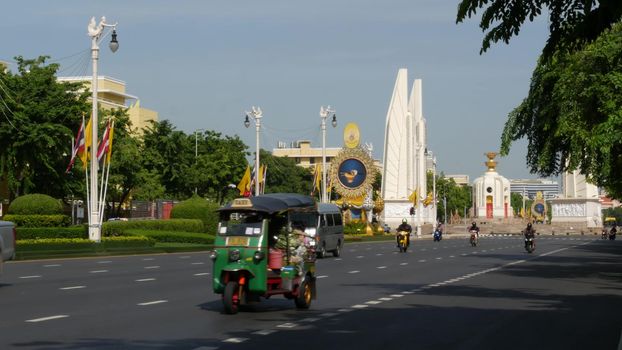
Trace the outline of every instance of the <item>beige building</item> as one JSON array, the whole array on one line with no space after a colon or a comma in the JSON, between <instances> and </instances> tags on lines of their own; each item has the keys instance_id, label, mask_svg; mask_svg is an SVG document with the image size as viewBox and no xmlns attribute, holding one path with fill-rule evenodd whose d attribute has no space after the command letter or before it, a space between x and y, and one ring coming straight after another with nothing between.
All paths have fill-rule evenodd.
<instances>
[{"instance_id":1,"label":"beige building","mask_svg":"<svg viewBox=\"0 0 622 350\"><path fill-rule=\"evenodd\" d=\"M453 179L456 184L462 186L466 186L470 184L469 175L459 174L454 174L452 175L445 175L445 178L449 179Z\"/></svg>"},{"instance_id":2,"label":"beige building","mask_svg":"<svg viewBox=\"0 0 622 350\"><path fill-rule=\"evenodd\" d=\"M297 165L305 168L309 168L315 166L315 164L322 164L322 147L317 148L311 147L311 142L306 140L299 140L291 143L288 148L286 142L279 142L278 147L272 150L272 156L293 158ZM340 152L342 148L328 147L326 149L326 160L327 164Z\"/></svg>"},{"instance_id":3,"label":"beige building","mask_svg":"<svg viewBox=\"0 0 622 350\"><path fill-rule=\"evenodd\" d=\"M6 72L4 71L8 70L8 63L3 61L0 61L0 71Z\"/></svg>"},{"instance_id":4,"label":"beige building","mask_svg":"<svg viewBox=\"0 0 622 350\"><path fill-rule=\"evenodd\" d=\"M139 98L133 95L126 93L126 82L117 79L105 76L98 76L98 102L103 109L110 109L127 108L129 117L132 124L133 129L141 133L143 128L147 127L150 121L158 121L158 112L140 106ZM82 82L88 90L91 86L92 77L88 76L75 76L73 77L58 77L58 81L75 82Z\"/></svg>"}]
</instances>

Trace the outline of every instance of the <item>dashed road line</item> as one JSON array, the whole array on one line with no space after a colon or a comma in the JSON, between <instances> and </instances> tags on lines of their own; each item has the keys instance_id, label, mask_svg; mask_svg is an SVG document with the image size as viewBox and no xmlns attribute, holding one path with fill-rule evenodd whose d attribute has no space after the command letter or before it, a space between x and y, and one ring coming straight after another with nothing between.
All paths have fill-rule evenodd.
<instances>
[{"instance_id":1,"label":"dashed road line","mask_svg":"<svg viewBox=\"0 0 622 350\"><path fill-rule=\"evenodd\" d=\"M347 272L350 274L360 273L359 272L361 271L355 270Z\"/></svg>"},{"instance_id":2,"label":"dashed road line","mask_svg":"<svg viewBox=\"0 0 622 350\"><path fill-rule=\"evenodd\" d=\"M155 266L147 266L143 268L145 269L157 269L161 267L157 265Z\"/></svg>"},{"instance_id":3,"label":"dashed road line","mask_svg":"<svg viewBox=\"0 0 622 350\"><path fill-rule=\"evenodd\" d=\"M134 281L136 282L141 282L154 281L157 279L155 278L144 278L142 279L138 279Z\"/></svg>"},{"instance_id":4,"label":"dashed road line","mask_svg":"<svg viewBox=\"0 0 622 350\"><path fill-rule=\"evenodd\" d=\"M249 339L247 338L235 337L231 337L233 338L230 338L223 340L223 342L228 343L242 343Z\"/></svg>"},{"instance_id":5,"label":"dashed road line","mask_svg":"<svg viewBox=\"0 0 622 350\"><path fill-rule=\"evenodd\" d=\"M288 322L275 326L278 328L284 328L289 329L299 326L295 323Z\"/></svg>"},{"instance_id":6,"label":"dashed road line","mask_svg":"<svg viewBox=\"0 0 622 350\"><path fill-rule=\"evenodd\" d=\"M27 320L24 322L34 323L52 320L57 319L66 318L70 316L66 315L53 315L55 316L51 316L33 319Z\"/></svg>"},{"instance_id":7,"label":"dashed road line","mask_svg":"<svg viewBox=\"0 0 622 350\"><path fill-rule=\"evenodd\" d=\"M202 265L206 263L203 262L195 262L191 263L191 265Z\"/></svg>"},{"instance_id":8,"label":"dashed road line","mask_svg":"<svg viewBox=\"0 0 622 350\"><path fill-rule=\"evenodd\" d=\"M30 275L26 276L21 276L18 278L23 279L29 279L40 278L43 276L39 275Z\"/></svg>"},{"instance_id":9,"label":"dashed road line","mask_svg":"<svg viewBox=\"0 0 622 350\"><path fill-rule=\"evenodd\" d=\"M74 286L62 287L58 289L60 290L65 290L82 289L87 287L83 285L78 285L80 286Z\"/></svg>"},{"instance_id":10,"label":"dashed road line","mask_svg":"<svg viewBox=\"0 0 622 350\"><path fill-rule=\"evenodd\" d=\"M110 271L108 270L91 270L93 271L89 271L89 273L94 274L101 273L105 273Z\"/></svg>"},{"instance_id":11,"label":"dashed road line","mask_svg":"<svg viewBox=\"0 0 622 350\"><path fill-rule=\"evenodd\" d=\"M146 306L158 304L165 303L169 302L166 300L155 300L157 301L152 301L140 303L136 304L139 306Z\"/></svg>"},{"instance_id":12,"label":"dashed road line","mask_svg":"<svg viewBox=\"0 0 622 350\"><path fill-rule=\"evenodd\" d=\"M268 335L272 334L278 331L276 330L271 329L267 329L265 330L260 330L252 333L252 334L265 336Z\"/></svg>"},{"instance_id":13,"label":"dashed road line","mask_svg":"<svg viewBox=\"0 0 622 350\"><path fill-rule=\"evenodd\" d=\"M210 273L208 272L204 272L202 273L198 273L192 274L195 276L199 276L210 275Z\"/></svg>"},{"instance_id":14,"label":"dashed road line","mask_svg":"<svg viewBox=\"0 0 622 350\"><path fill-rule=\"evenodd\" d=\"M60 264L46 264L48 265L44 265L42 266L46 268L53 267L59 267L63 265Z\"/></svg>"},{"instance_id":15,"label":"dashed road line","mask_svg":"<svg viewBox=\"0 0 622 350\"><path fill-rule=\"evenodd\" d=\"M325 275L319 275L321 276L316 276L317 279L327 278L329 276Z\"/></svg>"}]
</instances>

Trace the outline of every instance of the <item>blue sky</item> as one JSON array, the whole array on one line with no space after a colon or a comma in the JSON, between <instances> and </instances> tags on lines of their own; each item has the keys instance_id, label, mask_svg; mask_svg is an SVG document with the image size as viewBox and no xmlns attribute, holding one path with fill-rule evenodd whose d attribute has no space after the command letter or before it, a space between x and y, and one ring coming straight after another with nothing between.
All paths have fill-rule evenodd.
<instances>
[{"instance_id":1,"label":"blue sky","mask_svg":"<svg viewBox=\"0 0 622 350\"><path fill-rule=\"evenodd\" d=\"M60 75L91 75L88 49L90 45L86 27L91 16L106 16L109 22L118 22L119 51L113 55L102 45L99 73L127 82L127 92L140 97L141 106L158 111L161 119L168 119L179 129L189 133L200 128L215 130L228 135L238 134L246 144L254 149L255 131L243 127L243 112L258 104L263 110L265 128L260 140L263 148L272 150L278 141L311 140L314 145L321 146L319 106L331 104L336 110L340 126L327 132L327 147L341 146L343 126L348 122L358 122L363 141L374 144L374 157L382 158L385 119L398 68L408 68L410 80L423 78L423 111L427 122L428 148L437 155L438 170L450 174L469 174L472 180L484 172L485 152L499 150L501 132L508 114L527 94L532 70L548 35L545 18L527 24L510 45L497 44L486 54L479 56L482 35L476 19L457 25L455 20L458 1L440 0L379 0L311 1L277 0L209 1L118 0L98 1L72 0L54 1L33 0L6 2L0 15L1 60L11 62L14 56L21 55L27 58L48 55L62 65ZM509 156L500 159L499 172L509 178L534 178L525 167L526 142L515 143Z\"/></svg>"}]
</instances>

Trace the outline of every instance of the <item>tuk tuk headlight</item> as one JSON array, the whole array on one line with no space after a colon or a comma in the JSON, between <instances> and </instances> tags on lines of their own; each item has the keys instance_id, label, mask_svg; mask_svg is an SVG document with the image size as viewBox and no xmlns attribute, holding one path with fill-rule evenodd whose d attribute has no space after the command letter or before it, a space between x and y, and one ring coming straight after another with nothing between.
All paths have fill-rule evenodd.
<instances>
[{"instance_id":1,"label":"tuk tuk headlight","mask_svg":"<svg viewBox=\"0 0 622 350\"><path fill-rule=\"evenodd\" d=\"M209 252L209 258L214 261L216 260L218 256L218 252L215 250L213 250Z\"/></svg>"},{"instance_id":2,"label":"tuk tuk headlight","mask_svg":"<svg viewBox=\"0 0 622 350\"><path fill-rule=\"evenodd\" d=\"M253 259L256 261L261 261L263 258L264 260L265 254L261 251L256 251L253 256Z\"/></svg>"},{"instance_id":3,"label":"tuk tuk headlight","mask_svg":"<svg viewBox=\"0 0 622 350\"><path fill-rule=\"evenodd\" d=\"M229 251L229 261L235 262L233 261L239 261L240 259L240 251L236 249Z\"/></svg>"}]
</instances>

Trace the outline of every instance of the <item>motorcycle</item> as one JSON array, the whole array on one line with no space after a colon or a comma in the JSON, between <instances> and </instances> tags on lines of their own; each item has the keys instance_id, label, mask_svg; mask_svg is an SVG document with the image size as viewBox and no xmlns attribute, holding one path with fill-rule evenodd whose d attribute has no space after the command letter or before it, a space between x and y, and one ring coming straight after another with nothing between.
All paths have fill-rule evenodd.
<instances>
[{"instance_id":1,"label":"motorcycle","mask_svg":"<svg viewBox=\"0 0 622 350\"><path fill-rule=\"evenodd\" d=\"M399 231L397 234L397 239L398 247L400 252L406 252L408 247L408 236L410 234L406 231Z\"/></svg>"},{"instance_id":2,"label":"motorcycle","mask_svg":"<svg viewBox=\"0 0 622 350\"><path fill-rule=\"evenodd\" d=\"M608 239L608 235L607 230L603 229L601 235L601 239L605 240Z\"/></svg>"},{"instance_id":3,"label":"motorcycle","mask_svg":"<svg viewBox=\"0 0 622 350\"><path fill-rule=\"evenodd\" d=\"M535 245L534 238L532 237L526 237L525 240L525 248L528 253L532 253L535 249Z\"/></svg>"},{"instance_id":4,"label":"motorcycle","mask_svg":"<svg viewBox=\"0 0 622 350\"><path fill-rule=\"evenodd\" d=\"M439 241L442 239L442 233L439 229L435 230L433 236L433 240L434 242Z\"/></svg>"},{"instance_id":5,"label":"motorcycle","mask_svg":"<svg viewBox=\"0 0 622 350\"><path fill-rule=\"evenodd\" d=\"M477 235L477 231L475 230L470 230L469 232L471 233L470 238L470 244L474 247L476 246L478 242Z\"/></svg>"},{"instance_id":6,"label":"motorcycle","mask_svg":"<svg viewBox=\"0 0 622 350\"><path fill-rule=\"evenodd\" d=\"M611 230L609 233L609 240L615 240L616 238L616 231Z\"/></svg>"}]
</instances>

